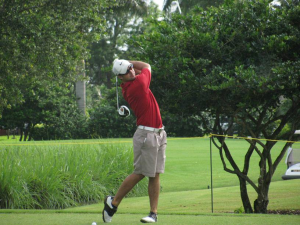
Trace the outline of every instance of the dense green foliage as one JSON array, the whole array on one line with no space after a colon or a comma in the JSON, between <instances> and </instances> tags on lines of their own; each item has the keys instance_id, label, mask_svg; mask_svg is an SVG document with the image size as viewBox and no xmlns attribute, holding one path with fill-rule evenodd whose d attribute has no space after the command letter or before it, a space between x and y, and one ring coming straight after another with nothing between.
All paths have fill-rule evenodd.
<instances>
[{"instance_id":1,"label":"dense green foliage","mask_svg":"<svg viewBox=\"0 0 300 225\"><path fill-rule=\"evenodd\" d=\"M108 7L116 4L116 1L106 0L92 0L84 1L80 0L64 1L50 1L46 0L22 1L12 1L2 0L0 6L0 37L1 48L0 53L1 61L0 68L1 72L0 77L0 116L3 109L24 101L24 93L29 91L33 83L40 81L55 82L63 77L68 77L69 82L75 78L74 74L78 61L87 57L87 53L86 49L89 43L94 40L103 31L104 25L104 21L103 14Z\"/></svg>"},{"instance_id":2,"label":"dense green foliage","mask_svg":"<svg viewBox=\"0 0 300 225\"><path fill-rule=\"evenodd\" d=\"M87 137L87 134L75 133L77 129L71 125L87 119L82 118L78 121L79 114L75 107L76 102L74 92L74 85L76 80L81 79L78 64L82 59L87 59L89 55L87 48L91 42L97 40L105 29L105 13L118 3L112 0L92 0L84 1L78 0L66 1L10 1L2 0L0 8L0 41L1 47L0 54L1 58L0 71L0 125L5 129L19 128L21 134L25 134L24 140L31 139L33 135L38 133L33 130L37 124L43 124L44 132L39 132L37 139L72 138ZM77 126L82 129L83 123Z\"/></svg>"},{"instance_id":3,"label":"dense green foliage","mask_svg":"<svg viewBox=\"0 0 300 225\"><path fill-rule=\"evenodd\" d=\"M76 104L68 102L63 102L63 104L55 105L55 109L51 108L51 113L47 112L49 115L43 117L44 121L42 124L38 124L34 126L32 125L29 129L29 138L30 138L36 141L41 140L57 140L80 139L89 138L89 124L87 118L80 113Z\"/></svg>"},{"instance_id":4,"label":"dense green foliage","mask_svg":"<svg viewBox=\"0 0 300 225\"><path fill-rule=\"evenodd\" d=\"M66 145L48 142L48 145L18 146L2 146L0 153L0 208L31 209L58 209L95 202L103 199L105 195L115 193L123 180L132 170L133 165L132 148L119 145L90 144L80 145L73 143ZM130 194L135 196L144 195L147 191L147 186L145 182L141 182Z\"/></svg>"},{"instance_id":5,"label":"dense green foliage","mask_svg":"<svg viewBox=\"0 0 300 225\"><path fill-rule=\"evenodd\" d=\"M111 10L106 12L105 17L106 23L105 30L105 34L102 35L100 39L90 44L89 48L91 56L87 63L87 74L90 78L89 82L89 86L105 84L108 89L113 88L114 77L111 71L111 65L116 57L127 58L131 56L131 52L135 50L132 46L128 44L128 39L135 35L143 33L144 30L147 25L145 18L150 15L157 19L157 9L152 5L147 5L145 1L141 0L135 1L125 1L126 3L111 8Z\"/></svg>"},{"instance_id":6,"label":"dense green foliage","mask_svg":"<svg viewBox=\"0 0 300 225\"><path fill-rule=\"evenodd\" d=\"M245 2L225 5L219 8L212 8L206 12L196 8L193 13L183 16L179 15L173 16L172 21L152 21L155 25L151 32L141 36L136 42L140 47L140 57L147 58L154 67L153 83L152 87L157 94L165 109L179 109L187 114L195 114L201 111L209 111L233 116L235 111L246 110L266 105L273 109L277 108L278 99L281 95L297 104L299 93L299 72L298 68L299 52L299 23L297 23L299 15L299 6L293 6L279 10L271 10L266 2L255 1L251 3Z\"/></svg>"},{"instance_id":7,"label":"dense green foliage","mask_svg":"<svg viewBox=\"0 0 300 225\"><path fill-rule=\"evenodd\" d=\"M41 1L22 2L22 4L5 2L1 14L3 21L3 28L2 32L6 32L1 41L3 48L1 53L5 57L1 65L0 111L0 127L6 130L18 128L21 135L20 140L33 140L76 139L102 137L129 137L135 128L133 115L129 120L118 118L115 108L116 100L114 91L103 90L103 83L106 89L114 88L111 70L111 64L116 55L123 58L132 58L137 47L127 41L132 37L152 29L147 16L155 19L161 14L153 4L147 5L142 1L125 1L116 6L114 1L84 1L73 1L72 5L65 3ZM164 112L164 122L171 136L199 136L203 134L200 121L198 116L191 116L191 121L187 122L188 117L172 113ZM81 78L78 64L82 59L86 59L87 102L86 117L82 116L76 108L75 89L75 82ZM196 124L193 128L188 127Z\"/></svg>"},{"instance_id":8,"label":"dense green foliage","mask_svg":"<svg viewBox=\"0 0 300 225\"><path fill-rule=\"evenodd\" d=\"M20 104L17 104L3 110L2 118L0 120L0 125L7 129L11 129L18 128L21 135L24 133L24 137L21 136L20 140L28 140L35 139L33 140L83 138L88 136L83 132L79 132L84 130L86 119L80 114L76 104L73 88L70 88L66 80L49 83L46 81L37 82L37 81L30 85L31 91L24 91L24 97L23 95L24 102Z\"/></svg>"},{"instance_id":9,"label":"dense green foliage","mask_svg":"<svg viewBox=\"0 0 300 225\"><path fill-rule=\"evenodd\" d=\"M91 113L91 118L89 122L90 124L89 129L91 133L91 138L95 138L99 137L104 138L112 137L116 138L121 137L132 137L136 129L136 123L134 115L130 115L129 117L124 118L119 116L116 110L116 106L109 106L111 105L105 106L99 106L99 108L95 108Z\"/></svg>"}]
</instances>

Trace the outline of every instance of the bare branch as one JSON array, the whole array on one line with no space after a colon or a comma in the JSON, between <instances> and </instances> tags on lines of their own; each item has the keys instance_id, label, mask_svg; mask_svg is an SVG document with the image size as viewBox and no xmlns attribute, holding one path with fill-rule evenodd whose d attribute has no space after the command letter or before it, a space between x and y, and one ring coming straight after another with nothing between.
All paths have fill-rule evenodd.
<instances>
[{"instance_id":1,"label":"bare branch","mask_svg":"<svg viewBox=\"0 0 300 225\"><path fill-rule=\"evenodd\" d=\"M245 139L252 147L253 145L253 147L257 153L260 157L261 159L263 157L262 152L257 148L256 143L256 142L260 144L262 146L264 146L263 143L262 143L258 140L252 141L254 140L249 139Z\"/></svg>"},{"instance_id":2,"label":"bare branch","mask_svg":"<svg viewBox=\"0 0 300 225\"><path fill-rule=\"evenodd\" d=\"M254 147L251 143L250 145L244 159L244 167L243 172L244 174L248 174L248 171L249 169L251 156L254 150Z\"/></svg>"},{"instance_id":3,"label":"bare branch","mask_svg":"<svg viewBox=\"0 0 300 225\"><path fill-rule=\"evenodd\" d=\"M216 145L214 146L218 148L218 150L221 150L222 146L223 145L219 146L218 145L215 141L213 136L212 139L214 145Z\"/></svg>"},{"instance_id":4,"label":"bare branch","mask_svg":"<svg viewBox=\"0 0 300 225\"><path fill-rule=\"evenodd\" d=\"M274 162L273 167L274 168L273 170L274 172L281 161L285 154L287 150L291 145L291 143L286 143L282 150L281 150L280 154L279 154Z\"/></svg>"}]
</instances>

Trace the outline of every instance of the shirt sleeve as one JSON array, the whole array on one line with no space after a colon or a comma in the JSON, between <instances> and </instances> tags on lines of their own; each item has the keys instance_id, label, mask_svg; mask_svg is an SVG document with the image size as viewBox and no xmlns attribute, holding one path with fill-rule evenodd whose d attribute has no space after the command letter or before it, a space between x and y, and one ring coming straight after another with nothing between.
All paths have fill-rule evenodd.
<instances>
[{"instance_id":1,"label":"shirt sleeve","mask_svg":"<svg viewBox=\"0 0 300 225\"><path fill-rule=\"evenodd\" d=\"M148 89L150 87L151 77L151 73L149 69L148 68L144 68L138 76L142 85L143 85L143 88Z\"/></svg>"}]
</instances>

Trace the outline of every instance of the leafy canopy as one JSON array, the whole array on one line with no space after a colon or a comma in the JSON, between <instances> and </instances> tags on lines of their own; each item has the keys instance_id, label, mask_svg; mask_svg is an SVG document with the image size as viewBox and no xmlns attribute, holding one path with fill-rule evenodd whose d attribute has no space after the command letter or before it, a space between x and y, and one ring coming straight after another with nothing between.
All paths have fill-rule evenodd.
<instances>
[{"instance_id":1,"label":"leafy canopy","mask_svg":"<svg viewBox=\"0 0 300 225\"><path fill-rule=\"evenodd\" d=\"M18 104L23 101L24 94L21 87L32 83L36 80L47 80L51 83L62 76L74 79L74 72L78 61L88 57L87 46L91 41L98 37L104 28L104 23L103 14L112 6L117 5L116 1L110 0L71 0L67 1L49 0L21 0L16 1L1 1L0 12L0 42L1 46L0 51L1 62L0 67L0 116L3 109L14 104Z\"/></svg>"},{"instance_id":2,"label":"leafy canopy","mask_svg":"<svg viewBox=\"0 0 300 225\"><path fill-rule=\"evenodd\" d=\"M147 59L154 67L152 88L156 94L161 106L169 110L179 110L186 114L198 114L203 111L208 111L214 115L221 114L233 116L258 109L267 109L272 116L273 123L279 115L274 113L278 110L280 98L290 101L290 106L294 106L293 115L299 113L300 79L300 63L299 59L300 39L299 23L300 11L298 1L290 1L289 5L276 10L269 8L267 1L226 1L226 4L218 8L213 7L206 11L196 7L192 13L185 15L173 15L172 20L154 21L155 26L153 30L137 38L135 42L140 48L138 57ZM253 112L254 115L260 112Z\"/></svg>"}]
</instances>

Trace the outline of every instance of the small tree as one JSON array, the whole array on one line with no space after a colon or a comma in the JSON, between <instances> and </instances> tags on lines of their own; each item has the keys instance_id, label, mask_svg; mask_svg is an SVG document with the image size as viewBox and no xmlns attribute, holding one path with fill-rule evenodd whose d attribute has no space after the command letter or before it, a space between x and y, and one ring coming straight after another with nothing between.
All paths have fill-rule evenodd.
<instances>
[{"instance_id":1,"label":"small tree","mask_svg":"<svg viewBox=\"0 0 300 225\"><path fill-rule=\"evenodd\" d=\"M153 21L156 27L148 34L136 39L136 44L141 47L138 56L149 61L153 68L153 79L152 88L163 110L179 111L187 115L200 115L204 112L208 112L214 119L213 126L206 131L225 136L235 123L239 126L239 136L277 140L282 139L293 141L297 140L293 133L300 125L300 25L300 10L299 1L290 0L286 5L276 10L269 7L269 1L259 1L226 1L224 5L217 8L209 8L206 12L199 8L195 8L192 13L185 15L172 15L172 21ZM269 200L268 193L273 174L291 143L286 143L279 154L274 157L272 150L277 141L263 141L256 139L248 139L249 145L244 158L244 165L240 168L233 157L225 138L221 136L216 136L213 141L219 150L224 170L237 176L239 180L241 196L245 212L266 213ZM255 153L260 157L259 170L257 182L248 176L250 160ZM247 189L247 183L253 187L257 194L253 208L250 202ZM224 130L221 123L225 117L228 121L228 129Z\"/></svg>"}]
</instances>

